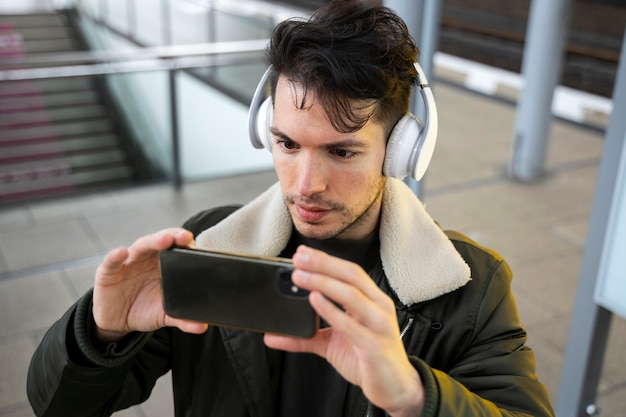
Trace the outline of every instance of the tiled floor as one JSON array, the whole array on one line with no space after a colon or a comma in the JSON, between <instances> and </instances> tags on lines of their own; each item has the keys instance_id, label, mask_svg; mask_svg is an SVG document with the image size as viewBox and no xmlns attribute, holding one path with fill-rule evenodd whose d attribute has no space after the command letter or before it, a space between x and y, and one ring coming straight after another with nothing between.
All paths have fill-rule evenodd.
<instances>
[{"instance_id":1,"label":"tiled floor","mask_svg":"<svg viewBox=\"0 0 626 417\"><path fill-rule=\"evenodd\" d=\"M504 173L510 151L515 107L497 99L480 96L444 83L437 83L435 89L440 118L439 144L425 184L424 197L428 210L444 227L461 230L480 242L497 250L509 261L515 273L514 288L522 317L529 331L531 345L536 350L539 374L556 401L579 270L603 142L601 133L556 120L552 126L546 178L532 184L509 182ZM25 391L25 374L31 354L46 328L91 285L96 266L107 249L120 245L129 245L137 236L179 223L202 208L224 203L247 202L276 179L271 171L188 184L178 193L165 185L22 205L0 210L0 383L0 417L32 417ZM622 347L626 342L626 322L617 316L613 322L598 397L603 416L622 416L626 407L626 369ZM157 387L147 404L116 414L125 417L167 416L171 406L169 383L166 377Z\"/></svg>"}]
</instances>

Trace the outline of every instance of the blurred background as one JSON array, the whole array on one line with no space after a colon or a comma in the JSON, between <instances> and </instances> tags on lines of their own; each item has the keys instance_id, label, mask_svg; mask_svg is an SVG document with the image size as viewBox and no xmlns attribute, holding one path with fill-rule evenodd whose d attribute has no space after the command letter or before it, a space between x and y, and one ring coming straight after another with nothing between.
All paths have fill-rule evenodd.
<instances>
[{"instance_id":1,"label":"blurred background","mask_svg":"<svg viewBox=\"0 0 626 417\"><path fill-rule=\"evenodd\" d=\"M247 202L276 180L269 152L252 148L248 138L247 112L250 99L265 68L263 51L275 23L294 16L306 16L327 1L319 0L264 1L260 0L0 0L0 375L0 417L32 417L25 390L26 370L32 353L47 328L92 284L94 271L108 248L131 244L138 236L181 223L199 210L216 205ZM517 176L512 166L522 125L520 99L536 80L527 77L532 7L551 2L481 0L405 1L384 1L404 17L422 3L430 25L421 25L421 36L432 43L421 48L439 112L439 140L430 169L418 191L428 210L444 228L458 230L501 253L513 267L516 299L538 361L538 372L557 404L593 202L599 188L598 179L607 128L613 114L614 93L626 23L626 0L559 0L566 12L552 23L565 34L560 44L547 35L543 41L555 43L558 60L544 69L557 75L545 90L546 126L538 142L544 151L531 154L531 163L538 167L529 178ZM626 411L626 369L621 348L626 342L626 322L618 315L598 343L605 355L598 372L597 396L583 415L623 416ZM136 417L173 415L169 376L165 376L148 402L115 415Z\"/></svg>"}]
</instances>

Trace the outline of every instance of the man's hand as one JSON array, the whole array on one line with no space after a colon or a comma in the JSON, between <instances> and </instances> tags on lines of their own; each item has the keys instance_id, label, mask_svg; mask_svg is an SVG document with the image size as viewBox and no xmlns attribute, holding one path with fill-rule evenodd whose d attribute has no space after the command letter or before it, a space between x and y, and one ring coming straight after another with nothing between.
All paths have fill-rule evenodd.
<instances>
[{"instance_id":1,"label":"man's hand","mask_svg":"<svg viewBox=\"0 0 626 417\"><path fill-rule=\"evenodd\" d=\"M323 357L348 381L361 387L366 397L374 404L393 416L420 416L423 405L423 386L417 372L410 363L401 340L394 303L358 265L301 245L292 259L296 269L291 277L295 284L310 291L310 302L319 315L329 323L330 327L319 331L313 338L308 339L266 334L264 339L267 346L278 349L296 352L311 352Z\"/></svg>"},{"instance_id":2,"label":"man's hand","mask_svg":"<svg viewBox=\"0 0 626 417\"><path fill-rule=\"evenodd\" d=\"M106 256L96 272L93 303L93 313L96 325L96 337L103 342L117 341L132 331L151 331L167 326L174 326L191 333L203 333L207 328L207 324L175 319L167 316L163 309L158 258L159 252L175 245L186 246L193 243L193 236L191 232L178 228L164 229L157 233L139 238L131 247L111 250Z\"/></svg>"}]
</instances>

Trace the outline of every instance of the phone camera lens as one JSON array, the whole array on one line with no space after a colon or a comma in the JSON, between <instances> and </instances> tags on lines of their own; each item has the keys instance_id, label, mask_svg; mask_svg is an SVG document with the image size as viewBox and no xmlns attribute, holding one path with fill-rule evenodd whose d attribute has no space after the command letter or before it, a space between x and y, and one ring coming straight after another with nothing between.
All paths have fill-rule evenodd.
<instances>
[{"instance_id":1,"label":"phone camera lens","mask_svg":"<svg viewBox=\"0 0 626 417\"><path fill-rule=\"evenodd\" d=\"M283 294L302 297L308 295L309 292L301 289L292 282L291 275L293 271L290 269L288 270L284 270L279 272L279 285L280 289Z\"/></svg>"}]
</instances>

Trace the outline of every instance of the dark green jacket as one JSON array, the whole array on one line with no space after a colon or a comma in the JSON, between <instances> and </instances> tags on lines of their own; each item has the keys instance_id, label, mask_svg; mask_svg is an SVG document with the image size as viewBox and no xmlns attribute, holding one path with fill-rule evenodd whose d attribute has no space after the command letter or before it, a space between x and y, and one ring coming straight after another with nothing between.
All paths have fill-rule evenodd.
<instances>
[{"instance_id":1,"label":"dark green jacket","mask_svg":"<svg viewBox=\"0 0 626 417\"><path fill-rule=\"evenodd\" d=\"M265 348L260 334L212 326L204 335L185 334L176 329L164 328L150 334L135 334L119 346L110 346L104 355L89 343L91 299L88 293L48 331L32 359L28 377L28 396L37 416L103 416L141 402L148 398L157 378L171 370L176 417L271 417L280 367L280 352ZM384 278L382 288L396 300L398 321L403 333L403 341L411 362L419 372L426 390L424 417L437 416L554 416L547 391L536 378L534 353L525 344L527 335L520 322L511 290L511 271L499 255L481 247L461 234L448 231L447 236L471 270L471 281L462 287L431 300L406 305L400 301ZM184 225L196 234L214 224L233 211L233 206L203 212ZM357 415L364 416L368 408L372 416L385 415L369 406L358 389L353 386L348 395L349 407ZM369 275L384 274L380 267Z\"/></svg>"}]
</instances>

